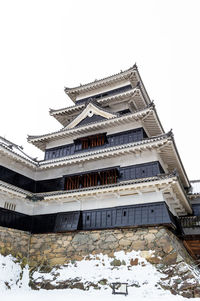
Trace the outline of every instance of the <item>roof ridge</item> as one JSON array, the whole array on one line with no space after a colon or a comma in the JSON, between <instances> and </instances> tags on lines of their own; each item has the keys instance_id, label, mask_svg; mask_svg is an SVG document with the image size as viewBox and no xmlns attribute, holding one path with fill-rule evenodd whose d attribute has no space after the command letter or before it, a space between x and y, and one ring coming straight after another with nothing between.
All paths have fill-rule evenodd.
<instances>
[{"instance_id":1,"label":"roof ridge","mask_svg":"<svg viewBox=\"0 0 200 301\"><path fill-rule=\"evenodd\" d=\"M109 76L96 80L90 82L82 85L71 88L67 87L64 88L64 91L67 93L69 93L74 90L81 89L89 85L91 85L102 81L107 80L116 76L122 75L132 70L137 70L137 67L136 62L133 66L128 69L127 69L123 71L122 70L119 72L110 76Z\"/></svg>"},{"instance_id":2,"label":"roof ridge","mask_svg":"<svg viewBox=\"0 0 200 301\"><path fill-rule=\"evenodd\" d=\"M200 179L196 180L190 180L191 184L192 183L200 182Z\"/></svg>"},{"instance_id":3,"label":"roof ridge","mask_svg":"<svg viewBox=\"0 0 200 301\"><path fill-rule=\"evenodd\" d=\"M19 154L12 149L12 148L5 144L0 142L0 146L4 148L8 151L25 160L29 162L30 163L35 164L33 165L37 166L39 161L38 161L35 159L31 157L24 152L22 152L24 151L18 148L18 151L19 149L21 153L25 155L24 156Z\"/></svg>"}]
</instances>

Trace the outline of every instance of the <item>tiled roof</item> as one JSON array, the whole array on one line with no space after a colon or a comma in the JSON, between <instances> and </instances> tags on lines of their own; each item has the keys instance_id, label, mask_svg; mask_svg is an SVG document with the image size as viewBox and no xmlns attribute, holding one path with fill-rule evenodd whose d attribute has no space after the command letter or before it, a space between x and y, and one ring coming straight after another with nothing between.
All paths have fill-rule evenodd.
<instances>
[{"instance_id":1,"label":"tiled roof","mask_svg":"<svg viewBox=\"0 0 200 301\"><path fill-rule=\"evenodd\" d=\"M68 131L72 131L74 129L69 129L63 128L57 131L46 134L38 135L37 136L33 135L29 135L28 137L28 141L31 142L33 140L39 140L44 138L48 138L52 135L53 135L61 134ZM122 116L117 116L111 119L114 120L119 118L124 119L127 117L125 116L133 116L144 112L148 112L150 109L154 109L154 107L151 102L151 104L146 107L147 108L142 109L129 113L126 114ZM108 122L111 120L107 120L104 122ZM99 122L97 122L92 123L95 124ZM76 129L78 128L77 126ZM90 125L92 125L91 123ZM81 125L80 127L82 127Z\"/></svg>"},{"instance_id":2,"label":"tiled roof","mask_svg":"<svg viewBox=\"0 0 200 301\"><path fill-rule=\"evenodd\" d=\"M8 152L13 154L22 159L24 159L29 162L35 165L38 165L38 162L36 158L33 158L28 155L23 151L23 147L16 144L0 136L0 146L3 150L8 151Z\"/></svg>"},{"instance_id":3,"label":"tiled roof","mask_svg":"<svg viewBox=\"0 0 200 301\"><path fill-rule=\"evenodd\" d=\"M147 138L146 138L142 140L126 144L116 145L117 146L112 146L105 148L100 148L96 150L95 149L93 150L91 149L90 151L82 153L76 153L72 155L59 158L52 159L50 160L40 161L40 166L43 166L48 165L52 163L58 163L70 161L76 159L86 158L91 156L94 155L98 155L115 151L119 150L128 149L128 148L140 146L147 145L154 142L158 142L166 139L167 138L172 136L172 132L171 131L169 132L155 137Z\"/></svg>"},{"instance_id":4,"label":"tiled roof","mask_svg":"<svg viewBox=\"0 0 200 301\"><path fill-rule=\"evenodd\" d=\"M113 78L123 76L127 73L130 73L132 71L137 70L137 68L136 63L134 66L128 69L115 74L98 80L95 80L86 84L71 88L65 87L65 89L64 89L66 93L70 93L78 90L83 90L85 87L95 85L101 82L102 82L113 79Z\"/></svg>"}]
</instances>

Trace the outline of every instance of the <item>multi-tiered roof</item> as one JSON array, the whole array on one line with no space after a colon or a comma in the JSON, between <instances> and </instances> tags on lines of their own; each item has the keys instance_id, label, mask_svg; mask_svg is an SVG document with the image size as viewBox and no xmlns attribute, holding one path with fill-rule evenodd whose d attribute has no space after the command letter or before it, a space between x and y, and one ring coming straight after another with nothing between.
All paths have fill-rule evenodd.
<instances>
[{"instance_id":1,"label":"multi-tiered roof","mask_svg":"<svg viewBox=\"0 0 200 301\"><path fill-rule=\"evenodd\" d=\"M55 132L34 136L28 136L28 141L46 153L43 160L39 161L26 155L21 147L3 138L0 138L0 225L15 227L19 229L28 230L34 233L57 231L100 229L105 228L164 224L173 228L177 227L174 217L189 216L193 211L198 212L200 199L198 189L199 182L190 183L177 149L172 131L165 133L157 113L154 103L150 100L140 76L137 66L135 64L132 68L114 75L83 85L73 88L65 88L65 92L74 102L73 106L55 110L51 109L50 113L63 127ZM4 216L9 216L12 210L12 216L8 218Z\"/></svg>"},{"instance_id":2,"label":"multi-tiered roof","mask_svg":"<svg viewBox=\"0 0 200 301\"><path fill-rule=\"evenodd\" d=\"M114 75L83 85L73 88L65 88L65 92L74 102L73 106L55 110L50 109L50 115L56 118L63 126L59 131L38 136L29 136L27 140L40 149L46 152L45 160L39 163L39 170L69 166L74 166L77 175L79 164L85 164L85 172L88 164L96 162L95 170L100 167L101 160L109 159L112 164L124 156L142 156L148 152L154 154L158 159L164 170L164 174L150 177L143 177L139 179L131 179L127 182L120 182L110 186L102 187L89 187L78 190L66 191L58 194L70 198L73 196L95 195L101 192L118 191L127 189L141 192L144 186L147 192L151 186L154 191L165 189L164 196L168 201L168 205L172 204L171 208L177 208L172 213L179 214L191 213L191 208L187 198L185 189L189 189L190 183L177 150L172 132L165 133L157 114L155 106L151 101L148 95L140 76L137 66L135 64L132 68ZM83 152L77 152L69 151L66 156L64 144L69 149L70 142L76 143L77 139L91 135L108 132L115 133L142 127L147 137L126 143L119 143L116 145L106 145L106 147L91 148ZM57 192L51 194L54 199ZM127 166L133 163L126 162ZM144 162L149 161L144 158ZM74 181L74 177L69 181Z\"/></svg>"}]
</instances>

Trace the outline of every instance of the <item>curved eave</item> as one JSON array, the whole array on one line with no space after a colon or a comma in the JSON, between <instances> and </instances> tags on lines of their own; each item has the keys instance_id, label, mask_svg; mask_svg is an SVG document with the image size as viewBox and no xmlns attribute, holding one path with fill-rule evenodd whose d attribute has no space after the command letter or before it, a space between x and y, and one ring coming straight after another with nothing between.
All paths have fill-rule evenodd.
<instances>
[{"instance_id":1,"label":"curved eave","mask_svg":"<svg viewBox=\"0 0 200 301\"><path fill-rule=\"evenodd\" d=\"M159 153L162 159L165 163L169 171L170 172L171 172L175 169L177 170L183 184L184 188L190 188L190 183L187 175L183 165L177 149L172 134L171 137L170 141L168 141L168 145L167 145L163 148L160 149Z\"/></svg>"},{"instance_id":2,"label":"curved eave","mask_svg":"<svg viewBox=\"0 0 200 301\"><path fill-rule=\"evenodd\" d=\"M102 149L74 155L48 161L44 161L40 162L40 169L53 168L60 166L68 166L85 162L98 160L102 160L105 158L111 158L132 153L140 153L144 151L151 151L155 150L160 156L167 168L168 172L174 172L175 168L177 170L184 187L189 189L190 185L188 178L181 161L174 143L174 141L172 136L170 132L169 134L161 135L161 136L143 140L138 142L107 148Z\"/></svg>"},{"instance_id":3,"label":"curved eave","mask_svg":"<svg viewBox=\"0 0 200 301\"><path fill-rule=\"evenodd\" d=\"M200 193L189 193L188 196L188 198L193 199L200 198Z\"/></svg>"},{"instance_id":4,"label":"curved eave","mask_svg":"<svg viewBox=\"0 0 200 301\"><path fill-rule=\"evenodd\" d=\"M111 158L116 156L120 156L126 154L132 153L136 153L148 150L152 150L157 148L162 147L166 144L167 144L170 138L167 133L158 137L151 138L142 140L137 142L121 145L91 151L77 154L56 159L52 160L42 161L40 163L40 168L50 168L65 165L70 165L88 161L93 160L97 160L105 158Z\"/></svg>"},{"instance_id":5,"label":"curved eave","mask_svg":"<svg viewBox=\"0 0 200 301\"><path fill-rule=\"evenodd\" d=\"M25 164L25 165L34 169L39 165L38 162L34 161L32 161L32 160L22 156L23 155L20 155L16 153L11 149L10 148L5 146L6 145L0 145L0 152L1 154L6 156L18 162Z\"/></svg>"},{"instance_id":6,"label":"curved eave","mask_svg":"<svg viewBox=\"0 0 200 301\"><path fill-rule=\"evenodd\" d=\"M65 87L64 91L74 102L75 100L77 95L78 95L85 92L90 91L103 87L107 86L111 84L120 82L121 81L129 79L129 77L131 74L137 70L137 66L135 64L134 66L122 72L104 78L99 80L96 80L92 82L82 85L73 88L69 88Z\"/></svg>"},{"instance_id":7,"label":"curved eave","mask_svg":"<svg viewBox=\"0 0 200 301\"><path fill-rule=\"evenodd\" d=\"M144 95L145 95L146 103L147 104L151 102L148 94L142 80L137 67L135 64L133 67L125 71L105 78L100 80L97 80L93 82L73 88L65 88L64 90L67 95L75 102L78 95L80 95L83 93L91 91L99 88L108 86L117 83L123 82L128 80L133 87L135 87L136 83L139 82Z\"/></svg>"},{"instance_id":8,"label":"curved eave","mask_svg":"<svg viewBox=\"0 0 200 301\"><path fill-rule=\"evenodd\" d=\"M133 89L111 96L109 96L96 100L97 104L103 104L113 102L120 102L124 101L128 99L130 102L130 97L133 100L138 111L139 110L144 109L147 105L147 101L145 101L144 97L145 97L142 92L141 88L133 88ZM68 124L67 117L75 113L80 113L81 111L85 106L85 104L80 104L82 105L76 105L58 110L52 110L50 111L50 115L52 116L65 127Z\"/></svg>"},{"instance_id":9,"label":"curved eave","mask_svg":"<svg viewBox=\"0 0 200 301\"><path fill-rule=\"evenodd\" d=\"M79 105L75 105L59 109L50 109L49 114L52 116L59 115L64 113L66 114L70 114L80 110L80 109L84 108L85 104L81 104Z\"/></svg>"},{"instance_id":10,"label":"curved eave","mask_svg":"<svg viewBox=\"0 0 200 301\"><path fill-rule=\"evenodd\" d=\"M63 129L59 131L52 133L44 135L38 136L28 136L28 141L36 146L43 151L44 151L48 142L56 140L60 138L69 137L73 137L74 134L79 135L83 135L88 134L90 130L94 130L103 129L107 128L109 126L125 124L125 123L130 122L142 120L146 129L148 129L149 135L152 136L163 134L163 130L159 121L156 114L153 106L143 109L136 112L127 114L120 117L113 118L103 121L92 123L82 126L77 126L76 128L68 129Z\"/></svg>"},{"instance_id":11,"label":"curved eave","mask_svg":"<svg viewBox=\"0 0 200 301\"><path fill-rule=\"evenodd\" d=\"M120 195L122 193L130 192L134 194L139 194L143 192L154 191L164 191L164 193L173 191L173 192L178 198L178 203L176 203L176 209L179 213L179 215L184 215L188 213L192 213L191 207L179 181L178 177L173 174L166 174L148 178L144 178L132 180L121 182L116 184L84 188L78 190L66 191L57 191L42 193L31 193L27 191L2 181L0 181L0 191L12 197L20 198L25 202L34 207L34 203L30 201L36 199L42 202L57 201L61 200L67 202L73 200L78 200L85 197L99 197L99 195L112 193Z\"/></svg>"},{"instance_id":12,"label":"curved eave","mask_svg":"<svg viewBox=\"0 0 200 301\"><path fill-rule=\"evenodd\" d=\"M3 193L9 194L10 196L19 198L24 199L28 198L26 197L31 197L33 194L30 192L13 185L12 185L0 180L0 191Z\"/></svg>"},{"instance_id":13,"label":"curved eave","mask_svg":"<svg viewBox=\"0 0 200 301\"><path fill-rule=\"evenodd\" d=\"M183 215L183 216L189 213L190 214L192 214L193 211L189 202L187 194L186 194L179 177L176 177L173 182L171 186L173 190L173 192L172 196L174 197L173 193L174 195L175 193L175 198L173 202L172 200L173 205L172 205L175 209L175 210L180 216ZM175 204L174 202L175 200Z\"/></svg>"},{"instance_id":14,"label":"curved eave","mask_svg":"<svg viewBox=\"0 0 200 301\"><path fill-rule=\"evenodd\" d=\"M108 194L112 194L112 193L120 195L122 193L130 192L134 194L139 194L143 192L148 192L148 190L153 191L160 191L164 190L169 192L172 190L175 195L178 196L178 202L176 205L176 209L179 215L184 215L188 213L192 213L192 210L187 198L180 184L178 177L173 174L164 175L148 178L144 178L133 180L126 181L115 184L85 188L77 190L67 191L54 192L42 194L44 198L44 202L49 201L61 200L66 199L66 201L77 200L81 198L88 197L97 197L104 193Z\"/></svg>"}]
</instances>

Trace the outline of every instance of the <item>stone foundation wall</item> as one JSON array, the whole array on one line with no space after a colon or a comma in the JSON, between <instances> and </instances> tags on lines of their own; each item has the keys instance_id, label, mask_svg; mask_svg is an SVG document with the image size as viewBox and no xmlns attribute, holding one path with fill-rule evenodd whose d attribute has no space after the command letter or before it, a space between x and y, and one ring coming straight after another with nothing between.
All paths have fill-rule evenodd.
<instances>
[{"instance_id":1,"label":"stone foundation wall","mask_svg":"<svg viewBox=\"0 0 200 301\"><path fill-rule=\"evenodd\" d=\"M20 259L20 263L24 266L27 262L31 267L29 274L30 280L29 284L33 289L46 288L44 289L67 288L89 289L90 286L100 289L98 284L90 282L82 283L80 278L69 279L67 278L57 283L54 278L50 277L50 279L41 281L41 273L49 273L54 270L55 278L58 273L59 265L66 264L65 268L72 264L77 265L77 261L82 260L84 256L87 260L91 260L90 254L97 254L102 253L111 257L110 265L112 269L117 269L122 265L127 264L126 268L129 270L137 266L142 268L146 266L146 260L139 262L138 256L143 258L155 265L156 270L162 273L162 276L156 285L163 289L171 291L171 293L181 295L188 298L195 297L200 297L199 272L197 273L194 263L181 242L175 235L166 228L162 227L152 227L129 229L119 229L92 231L69 232L67 233L31 235L29 233L12 229L0 227L0 253L4 255L11 254ZM140 252L135 256L131 257L127 263L123 260L119 260L114 252L123 250L128 253L134 250ZM108 279L100 279L99 285L109 285ZM40 272L38 279L33 277L34 270ZM99 255L95 258L100 260Z\"/></svg>"},{"instance_id":2,"label":"stone foundation wall","mask_svg":"<svg viewBox=\"0 0 200 301\"><path fill-rule=\"evenodd\" d=\"M22 231L9 228L0 227L0 254L6 255L11 254L15 257L23 258L27 258L28 256L29 250L30 234L27 232Z\"/></svg>"},{"instance_id":3,"label":"stone foundation wall","mask_svg":"<svg viewBox=\"0 0 200 301\"><path fill-rule=\"evenodd\" d=\"M140 250L143 256L148 258L151 263L168 265L183 261L191 263L191 259L182 243L174 234L164 227L152 227L128 229L117 229L73 232L61 233L56 233L31 235L27 232L6 228L0 227L0 253L5 255L10 254L16 257L25 258L30 266L47 265L55 266L54 265L67 263L71 260L81 260L85 255L102 253L112 257L114 256L114 252L123 250L127 252L134 250ZM151 256L149 250L155 251Z\"/></svg>"},{"instance_id":4,"label":"stone foundation wall","mask_svg":"<svg viewBox=\"0 0 200 301\"><path fill-rule=\"evenodd\" d=\"M138 251L138 250L142 251L143 256L148 258L149 261L156 264L164 264L168 265L183 261L190 263L191 259L182 243L174 234L164 227L149 227L145 228L125 229L117 229L74 232L70 232L61 234L48 234L32 235L30 243L29 260L29 264L33 266L39 264L50 265L63 264L68 262L71 260L81 260L85 255L102 253L112 257L114 256L114 252L123 250L127 252L134 250ZM149 250L155 251L151 257Z\"/></svg>"}]
</instances>

